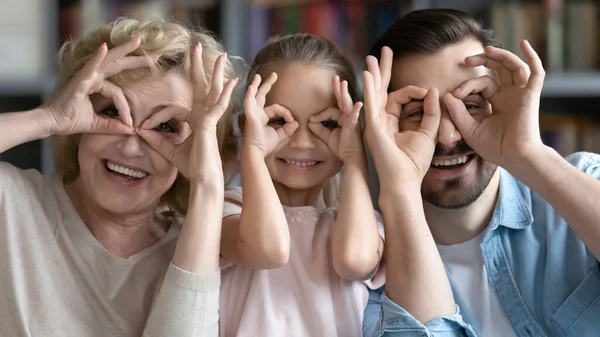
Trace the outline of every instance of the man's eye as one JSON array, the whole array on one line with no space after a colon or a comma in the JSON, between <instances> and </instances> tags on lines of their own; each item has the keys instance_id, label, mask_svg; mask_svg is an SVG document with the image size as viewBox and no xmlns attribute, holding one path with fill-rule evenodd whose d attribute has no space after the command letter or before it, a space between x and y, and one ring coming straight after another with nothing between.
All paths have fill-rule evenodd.
<instances>
[{"instance_id":1,"label":"man's eye","mask_svg":"<svg viewBox=\"0 0 600 337\"><path fill-rule=\"evenodd\" d=\"M334 129L339 127L339 125L337 121L331 120L325 120L327 121L322 121L321 124L325 127L329 129Z\"/></svg>"},{"instance_id":2,"label":"man's eye","mask_svg":"<svg viewBox=\"0 0 600 337\"><path fill-rule=\"evenodd\" d=\"M171 123L165 122L160 124L154 129L157 131L167 133L177 133L177 129L170 124Z\"/></svg>"},{"instance_id":3,"label":"man's eye","mask_svg":"<svg viewBox=\"0 0 600 337\"><path fill-rule=\"evenodd\" d=\"M105 115L109 117L119 119L120 117L118 113L118 111L114 105L112 105L100 111L100 113Z\"/></svg>"}]
</instances>

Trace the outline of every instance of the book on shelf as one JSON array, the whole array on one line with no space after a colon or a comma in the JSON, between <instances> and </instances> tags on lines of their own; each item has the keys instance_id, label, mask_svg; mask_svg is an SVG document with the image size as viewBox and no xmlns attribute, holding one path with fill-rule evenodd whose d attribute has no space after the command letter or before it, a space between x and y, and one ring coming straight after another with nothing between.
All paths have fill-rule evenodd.
<instances>
[{"instance_id":1,"label":"book on shelf","mask_svg":"<svg viewBox=\"0 0 600 337\"><path fill-rule=\"evenodd\" d=\"M174 20L185 25L200 26L209 30L219 37L221 28L221 12L222 1L214 0L82 0L78 1L65 1L66 5L60 7L60 44L67 39L80 37L99 27L108 23L120 17L149 18L164 18L168 20Z\"/></svg>"},{"instance_id":2,"label":"book on shelf","mask_svg":"<svg viewBox=\"0 0 600 337\"><path fill-rule=\"evenodd\" d=\"M391 24L401 16L403 7L401 1L288 1L258 0L249 2L247 13L246 45L243 57L249 62L271 36L288 33L304 32L328 38L334 42L357 64L362 64L372 44Z\"/></svg>"},{"instance_id":3,"label":"book on shelf","mask_svg":"<svg viewBox=\"0 0 600 337\"><path fill-rule=\"evenodd\" d=\"M543 113L540 118L540 126L542 141L547 145L551 147L564 156L574 152L584 151L600 153L600 120L594 120L588 117L570 114L552 113Z\"/></svg>"},{"instance_id":4,"label":"book on shelf","mask_svg":"<svg viewBox=\"0 0 600 337\"><path fill-rule=\"evenodd\" d=\"M582 72L600 69L600 22L600 2L593 0L560 0L522 1L494 2L490 8L490 14L491 28L495 30L497 38L503 47L521 56L519 45L523 39L527 39L538 52L548 72Z\"/></svg>"}]
</instances>

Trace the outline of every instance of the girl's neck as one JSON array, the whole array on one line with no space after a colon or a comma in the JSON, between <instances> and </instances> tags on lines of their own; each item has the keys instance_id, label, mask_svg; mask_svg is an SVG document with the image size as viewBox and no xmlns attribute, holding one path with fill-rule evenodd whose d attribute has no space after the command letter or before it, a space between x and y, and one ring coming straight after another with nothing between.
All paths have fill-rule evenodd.
<instances>
[{"instance_id":1,"label":"girl's neck","mask_svg":"<svg viewBox=\"0 0 600 337\"><path fill-rule=\"evenodd\" d=\"M290 207L297 207L310 206L322 209L326 208L323 193L323 184L318 185L307 189L297 189L291 188L275 181L274 180L274 185L282 205Z\"/></svg>"}]
</instances>

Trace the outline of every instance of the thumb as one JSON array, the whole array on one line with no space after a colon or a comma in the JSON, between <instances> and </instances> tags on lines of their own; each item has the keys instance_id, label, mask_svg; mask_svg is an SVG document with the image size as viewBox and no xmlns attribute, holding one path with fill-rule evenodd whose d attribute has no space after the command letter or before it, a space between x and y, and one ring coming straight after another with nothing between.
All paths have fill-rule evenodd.
<instances>
[{"instance_id":1,"label":"thumb","mask_svg":"<svg viewBox=\"0 0 600 337\"><path fill-rule=\"evenodd\" d=\"M469 144L471 139L473 138L473 134L479 124L470 114L467 110L463 102L455 97L450 93L446 93L443 98L445 104L448 110L448 112L454 124L465 140Z\"/></svg>"},{"instance_id":2,"label":"thumb","mask_svg":"<svg viewBox=\"0 0 600 337\"><path fill-rule=\"evenodd\" d=\"M434 141L436 141L440 123L441 117L441 107L439 101L439 93L437 89L431 88L428 93L424 100L424 114L421 122L420 129L424 132L428 134Z\"/></svg>"},{"instance_id":3,"label":"thumb","mask_svg":"<svg viewBox=\"0 0 600 337\"><path fill-rule=\"evenodd\" d=\"M308 127L312 133L318 137L320 139L325 142L327 142L332 131L324 126L323 126L321 122L308 122Z\"/></svg>"},{"instance_id":4,"label":"thumb","mask_svg":"<svg viewBox=\"0 0 600 337\"><path fill-rule=\"evenodd\" d=\"M359 128L359 121L361 108L363 107L363 103L362 102L358 102L356 103L355 103L351 111L345 116L348 119L346 123L340 123L340 125L348 125L347 129L352 130Z\"/></svg>"},{"instance_id":5,"label":"thumb","mask_svg":"<svg viewBox=\"0 0 600 337\"><path fill-rule=\"evenodd\" d=\"M129 134L129 135L134 133L134 129L120 120L118 119L102 117L94 114L94 118L90 132L92 133L115 134Z\"/></svg>"},{"instance_id":6,"label":"thumb","mask_svg":"<svg viewBox=\"0 0 600 337\"><path fill-rule=\"evenodd\" d=\"M159 133L151 130L137 129L136 133L145 141L156 151L161 155L171 162L172 162L179 146L175 144L170 140L165 137Z\"/></svg>"},{"instance_id":7,"label":"thumb","mask_svg":"<svg viewBox=\"0 0 600 337\"><path fill-rule=\"evenodd\" d=\"M294 134L294 132L298 129L299 125L300 124L296 121L291 121L293 122L286 122L283 126L283 127L278 130L284 130L286 137L289 137Z\"/></svg>"}]
</instances>

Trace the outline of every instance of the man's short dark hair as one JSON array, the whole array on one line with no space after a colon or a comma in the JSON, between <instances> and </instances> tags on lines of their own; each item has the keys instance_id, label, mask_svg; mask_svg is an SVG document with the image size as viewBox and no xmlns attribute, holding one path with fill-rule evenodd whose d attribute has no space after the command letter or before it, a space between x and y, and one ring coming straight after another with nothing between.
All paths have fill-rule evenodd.
<instances>
[{"instance_id":1,"label":"man's short dark hair","mask_svg":"<svg viewBox=\"0 0 600 337\"><path fill-rule=\"evenodd\" d=\"M382 47L387 46L393 50L394 59L413 54L426 54L435 53L448 46L462 41L468 38L473 38L479 40L483 46L492 46L501 48L500 43L495 40L495 34L492 30L483 28L482 24L468 13L454 9L425 9L412 11L394 23L375 43L371 50L370 55L380 58Z\"/></svg>"}]
</instances>

